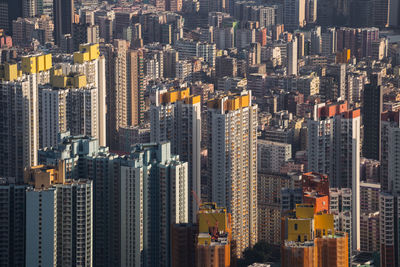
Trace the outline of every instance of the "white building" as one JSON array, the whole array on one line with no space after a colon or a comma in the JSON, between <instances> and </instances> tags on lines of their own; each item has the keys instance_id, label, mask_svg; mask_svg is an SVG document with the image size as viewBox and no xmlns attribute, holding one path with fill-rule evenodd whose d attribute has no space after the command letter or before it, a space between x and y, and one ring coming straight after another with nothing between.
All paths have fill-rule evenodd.
<instances>
[{"instance_id":1,"label":"white building","mask_svg":"<svg viewBox=\"0 0 400 267\"><path fill-rule=\"evenodd\" d=\"M53 88L48 85L39 87L39 96L40 132L40 148L50 147L54 146L58 144L58 134L67 131L67 98L69 91L68 89L63 89Z\"/></svg>"},{"instance_id":2,"label":"white building","mask_svg":"<svg viewBox=\"0 0 400 267\"><path fill-rule=\"evenodd\" d=\"M287 70L287 75L297 75L298 73L298 59L297 54L298 50L297 45L298 45L297 40L297 38L293 38L293 40L287 44L287 66L286 64Z\"/></svg>"},{"instance_id":3,"label":"white building","mask_svg":"<svg viewBox=\"0 0 400 267\"><path fill-rule=\"evenodd\" d=\"M188 193L189 205L189 220L196 223L196 216L198 209L198 205L194 195L201 196L200 186L200 172L201 164L200 160L201 128L201 97L190 95L190 90L188 88L174 91L158 90L154 96L154 103L150 109L150 119L151 123L150 132L150 142L163 142L167 141L171 142L171 152L175 155L179 155L180 160L188 162L189 168L189 189Z\"/></svg>"},{"instance_id":4,"label":"white building","mask_svg":"<svg viewBox=\"0 0 400 267\"><path fill-rule=\"evenodd\" d=\"M176 78L179 79L186 81L191 81L192 77L192 65L190 61L188 60L180 60L176 62Z\"/></svg>"},{"instance_id":5,"label":"white building","mask_svg":"<svg viewBox=\"0 0 400 267\"><path fill-rule=\"evenodd\" d=\"M78 83L74 85L70 88L65 88L47 85L41 87L39 95L40 103L40 147L43 148L57 145L59 141L58 139L59 133L70 131L72 135L87 135L100 139L101 132L100 121L101 114L98 103L99 99L98 94L98 88L91 85L83 85L81 88Z\"/></svg>"},{"instance_id":6,"label":"white building","mask_svg":"<svg viewBox=\"0 0 400 267\"><path fill-rule=\"evenodd\" d=\"M170 224L189 223L188 194L188 163L179 161L179 156L171 155L170 143L137 145L133 153L133 159L128 161L121 169L121 226L121 266L133 267L145 265L154 266L167 265L171 261L169 252L170 240Z\"/></svg>"},{"instance_id":7,"label":"white building","mask_svg":"<svg viewBox=\"0 0 400 267\"><path fill-rule=\"evenodd\" d=\"M26 215L28 219L26 221L26 266L92 266L93 240L93 202L92 181L79 181L65 184L57 184L48 188L32 188L26 191Z\"/></svg>"},{"instance_id":8,"label":"white building","mask_svg":"<svg viewBox=\"0 0 400 267\"><path fill-rule=\"evenodd\" d=\"M216 99L208 101L208 115L207 119L209 140L208 159L209 176L212 184L212 201L217 203L218 206L224 206L232 215L232 237L236 242L236 249L235 253L238 257L246 247L253 246L257 241L257 129L257 105L253 105L251 99L251 91L244 91L239 95L223 95Z\"/></svg>"},{"instance_id":9,"label":"white building","mask_svg":"<svg viewBox=\"0 0 400 267\"><path fill-rule=\"evenodd\" d=\"M330 180L331 187L346 188L351 188L352 192L352 213L353 223L352 246L355 251L360 248L359 222L360 214L360 127L361 123L360 110L348 110L348 106L347 102L343 102L327 105L323 104L315 107L315 117L307 121L308 131L308 171L312 171L327 174Z\"/></svg>"},{"instance_id":10,"label":"white building","mask_svg":"<svg viewBox=\"0 0 400 267\"><path fill-rule=\"evenodd\" d=\"M257 139L257 148L258 150L257 155L258 161L257 162L258 168L258 172L276 173L280 173L280 168L292 157L291 150L292 149L290 144L269 141L267 140Z\"/></svg>"},{"instance_id":11,"label":"white building","mask_svg":"<svg viewBox=\"0 0 400 267\"><path fill-rule=\"evenodd\" d=\"M192 40L186 39L181 39L176 42L175 47L178 52L179 52L179 57L188 59L194 57L199 57L203 58L205 62L209 63L211 66L215 66L216 52L216 44L213 44L205 42L197 42Z\"/></svg>"},{"instance_id":12,"label":"white building","mask_svg":"<svg viewBox=\"0 0 400 267\"><path fill-rule=\"evenodd\" d=\"M29 219L26 223L26 266L38 267L41 266L57 266L57 193L56 188L50 188L46 190L30 190L26 192L26 215Z\"/></svg>"}]
</instances>

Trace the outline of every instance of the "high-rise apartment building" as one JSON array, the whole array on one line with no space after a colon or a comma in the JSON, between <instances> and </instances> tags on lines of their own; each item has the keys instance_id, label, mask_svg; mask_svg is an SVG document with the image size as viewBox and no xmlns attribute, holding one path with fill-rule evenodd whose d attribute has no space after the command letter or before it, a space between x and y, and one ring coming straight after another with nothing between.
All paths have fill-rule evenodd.
<instances>
[{"instance_id":1,"label":"high-rise apartment building","mask_svg":"<svg viewBox=\"0 0 400 267\"><path fill-rule=\"evenodd\" d=\"M381 78L379 74L374 74L370 76L370 84L366 84L364 87L363 103L363 121L364 127L363 150L363 156L370 159L380 160L381 132L381 114L383 110L383 89L381 85Z\"/></svg>"},{"instance_id":2,"label":"high-rise apartment building","mask_svg":"<svg viewBox=\"0 0 400 267\"><path fill-rule=\"evenodd\" d=\"M347 188L351 188L352 192L352 219L353 221L352 246L354 250L358 250L360 246L359 224L360 210L360 123L360 109L349 110L347 102L341 102L343 103L325 104L321 106L315 106L314 115L313 119L308 120L308 170L327 174L330 179L332 187Z\"/></svg>"},{"instance_id":3,"label":"high-rise apartment building","mask_svg":"<svg viewBox=\"0 0 400 267\"><path fill-rule=\"evenodd\" d=\"M296 30L296 29L304 27L306 24L306 1L304 0L285 0L283 4L284 6L284 26L286 30Z\"/></svg>"},{"instance_id":4,"label":"high-rise apartment building","mask_svg":"<svg viewBox=\"0 0 400 267\"><path fill-rule=\"evenodd\" d=\"M175 155L179 155L180 160L188 162L189 166L189 170L188 174L189 180L189 189L188 193L189 205L189 221L195 224L198 207L196 196L201 196L200 184L201 178L200 173L201 163L200 159L201 131L201 96L190 95L190 90L187 88L169 91L165 90L158 90L154 96L155 101L150 110L150 119L151 123L150 134L150 142L163 142L167 141L171 142L171 153Z\"/></svg>"},{"instance_id":5,"label":"high-rise apartment building","mask_svg":"<svg viewBox=\"0 0 400 267\"><path fill-rule=\"evenodd\" d=\"M25 208L26 203L25 194L27 186L22 184L15 184L2 177L0 180L0 216L2 219L0 223L0 233L1 237L0 242L0 262L5 266L25 266L25 221L26 223Z\"/></svg>"},{"instance_id":6,"label":"high-rise apartment building","mask_svg":"<svg viewBox=\"0 0 400 267\"><path fill-rule=\"evenodd\" d=\"M64 164L59 168L65 170L65 176L69 179L76 179L83 177L93 180L94 193L93 198L94 207L93 212L94 229L93 240L93 261L95 266L135 266L139 265L154 266L171 266L171 247L169 242L171 238L171 224L188 223L188 163L180 161L179 157L171 154L170 143L153 143L136 146L130 155L121 157L108 151L108 147L100 147L97 139L85 136L70 137L67 133L60 136L59 146L44 149L39 151L40 163L55 164L60 161Z\"/></svg>"},{"instance_id":7,"label":"high-rise apartment building","mask_svg":"<svg viewBox=\"0 0 400 267\"><path fill-rule=\"evenodd\" d=\"M330 201L330 213L334 215L334 224L335 230L345 232L351 237L353 230L352 221L353 223L352 216L352 193L351 189L347 188L340 188L342 189L334 188L330 188L329 194L330 198L329 203ZM349 260L351 260L352 251L352 247L353 247L351 238L348 239L349 243L348 245L349 251Z\"/></svg>"},{"instance_id":8,"label":"high-rise apartment building","mask_svg":"<svg viewBox=\"0 0 400 267\"><path fill-rule=\"evenodd\" d=\"M399 208L399 197L398 197L391 193L381 192L379 200L379 205L380 243L380 260L382 266L397 266L399 262L399 258L400 256L398 251L396 248L398 245L398 240L397 236L399 232L397 221L399 217L400 213Z\"/></svg>"},{"instance_id":9,"label":"high-rise apartment building","mask_svg":"<svg viewBox=\"0 0 400 267\"><path fill-rule=\"evenodd\" d=\"M0 18L0 28L4 29L7 33L12 34L12 22L23 15L23 11L22 7L23 5L22 0L8 0L6 1L2 1L0 4L1 15Z\"/></svg>"},{"instance_id":10,"label":"high-rise apartment building","mask_svg":"<svg viewBox=\"0 0 400 267\"><path fill-rule=\"evenodd\" d=\"M269 173L276 173L276 174L280 172L280 168L292 157L291 153L292 149L290 144L269 141L267 140L258 139L257 143L258 151L257 155L258 159L257 166L258 164L258 171Z\"/></svg>"},{"instance_id":11,"label":"high-rise apartment building","mask_svg":"<svg viewBox=\"0 0 400 267\"><path fill-rule=\"evenodd\" d=\"M144 122L145 103L144 94L144 59L142 50L129 50L127 53L128 90L128 125L132 126L136 126Z\"/></svg>"},{"instance_id":12,"label":"high-rise apartment building","mask_svg":"<svg viewBox=\"0 0 400 267\"><path fill-rule=\"evenodd\" d=\"M72 135L89 135L99 139L100 145L104 146L106 142L105 108L105 88L104 65L104 58L98 55L98 45L83 45L80 52L76 52L74 56L74 64L67 62L58 63L53 74L52 83L40 86L39 90L40 136L40 148L55 146L58 144L58 134L69 130Z\"/></svg>"},{"instance_id":13,"label":"high-rise apartment building","mask_svg":"<svg viewBox=\"0 0 400 267\"><path fill-rule=\"evenodd\" d=\"M30 217L26 224L27 233L26 240L26 264L30 266L57 266L57 201L56 188L50 188L38 191L27 191L26 195L27 199L26 213Z\"/></svg>"},{"instance_id":14,"label":"high-rise apartment building","mask_svg":"<svg viewBox=\"0 0 400 267\"><path fill-rule=\"evenodd\" d=\"M106 45L102 49L107 62L105 74L108 78L106 82L107 120L107 144L112 149L118 149L118 132L120 127L131 126L135 126L143 123L145 106L144 99L144 58L143 51L139 50L130 50L127 41L118 39L114 41L114 45Z\"/></svg>"},{"instance_id":15,"label":"high-rise apartment building","mask_svg":"<svg viewBox=\"0 0 400 267\"><path fill-rule=\"evenodd\" d=\"M201 14L207 14L214 11L223 12L229 13L229 1L225 0L201 0L199 10Z\"/></svg>"},{"instance_id":16,"label":"high-rise apartment building","mask_svg":"<svg viewBox=\"0 0 400 267\"><path fill-rule=\"evenodd\" d=\"M74 6L74 0L55 0L53 4L53 16L55 28L54 32L54 36L55 44L60 46L63 35L68 34L73 34L73 26L75 13Z\"/></svg>"},{"instance_id":17,"label":"high-rise apartment building","mask_svg":"<svg viewBox=\"0 0 400 267\"><path fill-rule=\"evenodd\" d=\"M322 32L321 35L321 51L320 51L322 55L327 55L325 56L331 55L336 53L337 45L337 40L336 29L334 28L329 28Z\"/></svg>"},{"instance_id":18,"label":"high-rise apartment building","mask_svg":"<svg viewBox=\"0 0 400 267\"><path fill-rule=\"evenodd\" d=\"M170 232L171 224L188 223L188 163L179 161L179 156L172 156L170 142L156 144L137 145L133 151L132 158L121 165L121 237L121 266L170 266L171 260L171 237Z\"/></svg>"},{"instance_id":19,"label":"high-rise apartment building","mask_svg":"<svg viewBox=\"0 0 400 267\"><path fill-rule=\"evenodd\" d=\"M182 4L183 6L182 0L166 0L166 10L169 10L175 12L180 12L182 9Z\"/></svg>"},{"instance_id":20,"label":"high-rise apartment building","mask_svg":"<svg viewBox=\"0 0 400 267\"><path fill-rule=\"evenodd\" d=\"M222 267L230 266L231 262L231 250L232 230L231 217L225 208L218 207L215 203L205 203L200 206L198 217L198 232L196 248L195 262L196 262L195 266L199 267L203 266Z\"/></svg>"},{"instance_id":21,"label":"high-rise apartment building","mask_svg":"<svg viewBox=\"0 0 400 267\"><path fill-rule=\"evenodd\" d=\"M93 257L92 253L93 247L93 194L92 181L86 180L73 180L66 183L64 172L64 163L60 162L58 166L49 166L41 165L35 166L27 170L24 175L24 181L32 185L26 192L26 215L28 219L26 221L26 266L60 266L69 265L92 266Z\"/></svg>"},{"instance_id":22,"label":"high-rise apartment building","mask_svg":"<svg viewBox=\"0 0 400 267\"><path fill-rule=\"evenodd\" d=\"M180 39L175 43L175 47L178 52L179 52L179 57L187 58L194 57L199 57L203 58L205 62L209 63L211 66L215 66L216 54L216 44L212 44L204 42L197 42L192 40L186 39Z\"/></svg>"},{"instance_id":23,"label":"high-rise apartment building","mask_svg":"<svg viewBox=\"0 0 400 267\"><path fill-rule=\"evenodd\" d=\"M389 178L389 158L394 159L389 155L390 146L393 146L389 142L389 138L392 133L397 131L397 129L400 129L400 112L387 111L381 114L381 151L380 158L381 162L380 171L380 177L381 187L382 191L387 192L391 192L393 189L393 185ZM394 163L395 165L395 161L391 161Z\"/></svg>"},{"instance_id":24,"label":"high-rise apartment building","mask_svg":"<svg viewBox=\"0 0 400 267\"><path fill-rule=\"evenodd\" d=\"M6 63L2 66L4 73L0 84L1 100L1 121L4 126L0 130L1 139L0 144L1 165L0 176L5 177L12 177L21 182L23 175L23 169L37 164L37 151L39 148L39 119L38 96L38 85L49 82L50 78L51 58L51 54L46 55L28 56L22 58L21 69L18 69L18 65Z\"/></svg>"},{"instance_id":25,"label":"high-rise apartment building","mask_svg":"<svg viewBox=\"0 0 400 267\"><path fill-rule=\"evenodd\" d=\"M360 218L360 250L368 252L375 252L380 251L380 226L379 222L380 216L378 210L377 212L366 214L368 213L363 213Z\"/></svg>"},{"instance_id":26,"label":"high-rise apartment building","mask_svg":"<svg viewBox=\"0 0 400 267\"><path fill-rule=\"evenodd\" d=\"M298 73L298 59L297 54L298 46L297 48L298 43L297 38L294 38L292 41L287 44L287 65L286 63L287 71L287 75L297 75Z\"/></svg>"},{"instance_id":27,"label":"high-rise apartment building","mask_svg":"<svg viewBox=\"0 0 400 267\"><path fill-rule=\"evenodd\" d=\"M49 86L45 86L41 89L40 98L40 133L41 147L54 146L58 143L58 136L60 132L68 130L74 135L86 135L96 137L100 137L99 133L98 102L98 88L86 83L86 76L78 74L74 76L53 76L53 88Z\"/></svg>"},{"instance_id":28,"label":"high-rise apartment building","mask_svg":"<svg viewBox=\"0 0 400 267\"><path fill-rule=\"evenodd\" d=\"M13 44L23 46L30 46L33 38L34 38L44 45L44 44L53 40L53 34L54 26L53 22L50 17L44 15L40 17L26 18L19 18L12 23L13 33L12 37Z\"/></svg>"},{"instance_id":29,"label":"high-rise apartment building","mask_svg":"<svg viewBox=\"0 0 400 267\"><path fill-rule=\"evenodd\" d=\"M208 128L208 166L212 187L212 200L216 202L219 206L225 206L228 212L232 214L232 237L236 244L236 248L235 255L239 257L245 248L254 245L257 240L257 148L256 144L257 138L257 105L252 104L251 95L251 91L244 91L240 94L223 95L208 102L208 114L207 118Z\"/></svg>"},{"instance_id":30,"label":"high-rise apartment building","mask_svg":"<svg viewBox=\"0 0 400 267\"><path fill-rule=\"evenodd\" d=\"M109 266L111 265L120 266L121 259L120 238L120 217L121 163L121 158L114 154L109 153L108 147L100 147L98 139L86 136L70 136L68 132L60 135L59 141L58 145L50 148L46 148L39 151L39 162L42 164L48 164L55 165L62 160L66 179L78 179L82 177L92 180L94 189L93 198L94 207L93 212L93 265L98 266Z\"/></svg>"},{"instance_id":31,"label":"high-rise apartment building","mask_svg":"<svg viewBox=\"0 0 400 267\"><path fill-rule=\"evenodd\" d=\"M373 213L377 211L379 211L379 192L381 191L381 187L380 184L376 183L371 183L362 181L360 184L360 195L361 209L361 213Z\"/></svg>"}]
</instances>

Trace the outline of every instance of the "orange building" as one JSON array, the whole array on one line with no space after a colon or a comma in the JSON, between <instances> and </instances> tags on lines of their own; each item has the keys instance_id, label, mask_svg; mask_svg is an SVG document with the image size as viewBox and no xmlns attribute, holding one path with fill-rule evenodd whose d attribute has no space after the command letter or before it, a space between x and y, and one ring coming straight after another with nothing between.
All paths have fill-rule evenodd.
<instances>
[{"instance_id":1,"label":"orange building","mask_svg":"<svg viewBox=\"0 0 400 267\"><path fill-rule=\"evenodd\" d=\"M282 246L281 250L282 266L311 267L328 267L333 266L344 267L349 265L349 257L348 238L347 233L335 232L334 225L334 219L333 214L328 214L328 210L316 211L316 209L320 209L325 205L318 203L329 196L324 196L319 198L314 198L316 202L317 206L311 203L296 204L296 210L287 214L282 220ZM309 200L313 200L310 196Z\"/></svg>"},{"instance_id":2,"label":"orange building","mask_svg":"<svg viewBox=\"0 0 400 267\"><path fill-rule=\"evenodd\" d=\"M316 265L314 266L323 267L333 266L340 267L345 267L349 266L349 257L348 252L349 254L348 243L348 237L347 233L343 232L336 232L335 235L318 238L314 239L314 243L315 249L314 253L316 254Z\"/></svg>"},{"instance_id":3,"label":"orange building","mask_svg":"<svg viewBox=\"0 0 400 267\"><path fill-rule=\"evenodd\" d=\"M201 267L205 266L210 267L225 267L230 266L231 260L231 215L227 213L225 208L217 207L215 203L205 203L200 206L198 217L199 233L197 238L196 255L196 266Z\"/></svg>"},{"instance_id":4,"label":"orange building","mask_svg":"<svg viewBox=\"0 0 400 267\"><path fill-rule=\"evenodd\" d=\"M349 266L348 247L348 238L347 233L341 232L334 235L316 238L312 241L300 242L286 241L282 249L282 267L329 267L333 266L338 267L345 267Z\"/></svg>"},{"instance_id":5,"label":"orange building","mask_svg":"<svg viewBox=\"0 0 400 267\"><path fill-rule=\"evenodd\" d=\"M282 267L295 267L293 266L300 267L298 266L305 267L312 267L316 266L315 261L314 244L311 240L307 242L300 242L302 243L294 242L288 242L284 244L281 257L282 261Z\"/></svg>"}]
</instances>

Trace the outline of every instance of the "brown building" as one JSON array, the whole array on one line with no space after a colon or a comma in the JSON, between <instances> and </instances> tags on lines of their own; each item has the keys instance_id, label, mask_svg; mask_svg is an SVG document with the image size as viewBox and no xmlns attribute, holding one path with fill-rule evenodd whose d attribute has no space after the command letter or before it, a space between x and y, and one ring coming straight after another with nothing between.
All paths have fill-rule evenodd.
<instances>
[{"instance_id":1,"label":"brown building","mask_svg":"<svg viewBox=\"0 0 400 267\"><path fill-rule=\"evenodd\" d=\"M313 242L309 240L309 242L298 243L292 242L288 243L283 247L281 256L282 260L282 267L286 266L291 267L295 266L298 267L312 267L316 266L315 263L315 256Z\"/></svg>"},{"instance_id":2,"label":"brown building","mask_svg":"<svg viewBox=\"0 0 400 267\"><path fill-rule=\"evenodd\" d=\"M130 50L128 41L116 39L113 45L108 44L101 48L102 52L105 56L106 60L106 88L107 118L107 145L113 150L118 150L119 146L119 130L121 127L136 126L144 121L145 100L144 99L144 59L142 50Z\"/></svg>"},{"instance_id":3,"label":"brown building","mask_svg":"<svg viewBox=\"0 0 400 267\"><path fill-rule=\"evenodd\" d=\"M312 241L298 242L286 241L282 250L282 267L294 267L292 266L301 267L329 267L333 266L340 267L346 267L349 265L348 258L348 238L347 233L335 233L335 235L327 236L319 238L316 238Z\"/></svg>"}]
</instances>

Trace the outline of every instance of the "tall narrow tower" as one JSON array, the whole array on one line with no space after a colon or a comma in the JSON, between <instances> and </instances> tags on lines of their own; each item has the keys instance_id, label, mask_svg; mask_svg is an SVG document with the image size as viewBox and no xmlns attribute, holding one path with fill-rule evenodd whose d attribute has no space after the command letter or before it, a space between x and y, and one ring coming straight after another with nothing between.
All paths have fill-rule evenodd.
<instances>
[{"instance_id":1,"label":"tall narrow tower","mask_svg":"<svg viewBox=\"0 0 400 267\"><path fill-rule=\"evenodd\" d=\"M195 223L198 210L198 205L194 195L201 196L200 185L200 168L201 164L200 159L201 129L201 96L194 96L190 95L190 90L187 88L185 89L169 91L163 90L157 92L155 96L155 102L151 107L151 125L150 138L151 142L158 142L171 141L171 153L179 156L180 160L188 162L189 168L188 174L189 180L189 189L188 193L189 205L189 221Z\"/></svg>"},{"instance_id":2,"label":"tall narrow tower","mask_svg":"<svg viewBox=\"0 0 400 267\"><path fill-rule=\"evenodd\" d=\"M235 242L236 246L235 255L239 258L244 249L255 244L257 240L257 124L257 105L251 103L251 91L246 91L239 94L221 96L208 102L208 142L209 146L208 151L208 166L212 187L212 201L217 203L217 205L226 207L228 212L232 214L232 238Z\"/></svg>"},{"instance_id":3,"label":"tall narrow tower","mask_svg":"<svg viewBox=\"0 0 400 267\"><path fill-rule=\"evenodd\" d=\"M370 84L365 85L364 89L364 93L363 100L364 98L363 115L364 133L363 156L370 159L380 160L381 131L381 114L383 110L383 91L381 87L381 79L379 74L375 74L370 77Z\"/></svg>"},{"instance_id":4,"label":"tall narrow tower","mask_svg":"<svg viewBox=\"0 0 400 267\"><path fill-rule=\"evenodd\" d=\"M61 42L61 37L65 34L72 34L72 25L74 21L74 0L54 0L53 7L54 8L53 15L55 29L54 34L55 43L59 46Z\"/></svg>"},{"instance_id":5,"label":"tall narrow tower","mask_svg":"<svg viewBox=\"0 0 400 267\"><path fill-rule=\"evenodd\" d=\"M347 101L340 103L326 104L322 106L316 106L315 111L314 118L309 120L307 124L308 128L308 170L321 173L327 174L330 179L330 183L332 187L345 188L352 188L352 246L353 250L360 250L360 148L360 109L349 110Z\"/></svg>"}]
</instances>

